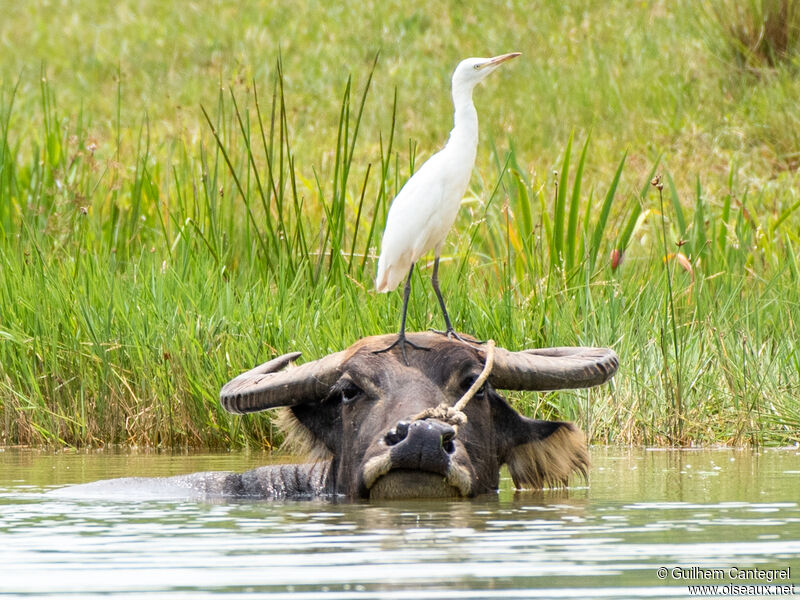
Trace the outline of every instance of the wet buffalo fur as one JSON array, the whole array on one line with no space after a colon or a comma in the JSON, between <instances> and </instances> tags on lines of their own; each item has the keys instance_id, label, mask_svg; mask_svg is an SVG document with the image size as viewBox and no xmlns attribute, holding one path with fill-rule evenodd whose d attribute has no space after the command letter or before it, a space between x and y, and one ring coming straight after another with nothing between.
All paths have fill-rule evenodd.
<instances>
[{"instance_id":1,"label":"wet buffalo fur","mask_svg":"<svg viewBox=\"0 0 800 600\"><path fill-rule=\"evenodd\" d=\"M471 497L494 492L499 487L501 466L506 465L518 490L568 487L572 474L586 476L590 464L583 435L572 423L532 419L519 414L495 389L546 390L599 385L613 375L618 364L615 353L601 349L548 349L533 361L528 354L497 349L493 372L455 420L446 411L429 417L429 409L454 406L481 374L487 356L483 349L428 332L408 334L412 341L427 350L410 349L406 360L399 351L375 353L395 340L395 335L364 338L346 350L293 368L288 364L298 356L294 353L273 359L274 373L261 370L253 378L257 385L267 382L255 395L246 395L247 377L235 381L235 393L222 392L223 406L237 413L272 409L274 421L285 434L285 446L311 463L263 466L243 473L209 472L161 478L126 478L70 487L63 493L105 496L174 498L353 499Z\"/></svg>"},{"instance_id":2,"label":"wet buffalo fur","mask_svg":"<svg viewBox=\"0 0 800 600\"><path fill-rule=\"evenodd\" d=\"M406 360L399 351L375 353L393 340L395 336L377 336L360 340L332 361L324 362L325 371L311 365L292 367L280 375L282 383L259 405L249 400L241 405L249 410L272 409L274 422L284 435L284 447L326 471L328 478L322 487L335 495L353 498L392 497L400 493L427 497L452 495L474 496L494 491L499 487L501 466L507 465L516 489L567 488L573 475L586 477L590 464L583 433L572 423L531 419L520 414L493 388L494 382L510 389L552 389L550 381L569 388L602 383L616 371L616 356L600 378L593 364L575 366L566 349L557 349L530 368L525 361L512 364L513 354L499 348L500 367L463 409L466 420L453 429L435 416L425 430L412 426L426 410L442 405L453 406L482 371L485 359L484 349L431 333L414 333L410 339L427 350L410 349ZM430 443L428 431L437 428L451 436ZM300 373L292 379L291 370Z\"/></svg>"},{"instance_id":3,"label":"wet buffalo fur","mask_svg":"<svg viewBox=\"0 0 800 600\"><path fill-rule=\"evenodd\" d=\"M508 404L505 399L487 384L480 400L475 400L475 412L482 401L488 404L488 412L471 414L472 420L479 416L488 422L472 424L471 429L479 439L468 440L467 444L472 461L477 463L492 462L497 470L506 463L516 489L538 489L567 487L573 474L586 478L590 462L583 434L573 423L529 419L521 415ZM341 423L340 405L334 389L328 399L309 406L303 405L273 410L274 423L284 435L284 447L294 454L304 456L314 463L338 461L329 448L331 444L321 437L320 432L327 433L334 423ZM480 368L472 348L441 338L435 347L426 353L410 352L409 358L421 356L425 359L414 371L416 376L439 388L452 405L459 394L458 380L462 375L462 364L475 363L474 369ZM407 378L406 368L393 360L394 355L352 352L349 362L354 379L359 379L358 372L363 370L381 372L379 379L385 385Z\"/></svg>"},{"instance_id":4,"label":"wet buffalo fur","mask_svg":"<svg viewBox=\"0 0 800 600\"><path fill-rule=\"evenodd\" d=\"M568 487L572 475L578 475L587 480L590 461L583 432L572 423L558 422L538 421L542 426L543 437L533 441L512 446L505 455L505 460L515 488L519 490L536 490ZM332 455L323 442L298 420L289 408L281 408L274 411L273 423L284 436L283 446L292 454L305 457L311 463L315 464L327 462L332 459Z\"/></svg>"}]
</instances>

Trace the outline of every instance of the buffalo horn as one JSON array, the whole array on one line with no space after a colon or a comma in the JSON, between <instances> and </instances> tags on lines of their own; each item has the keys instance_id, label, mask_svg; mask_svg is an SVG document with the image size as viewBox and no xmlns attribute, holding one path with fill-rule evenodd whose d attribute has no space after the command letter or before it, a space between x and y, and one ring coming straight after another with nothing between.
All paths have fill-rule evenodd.
<instances>
[{"instance_id":1,"label":"buffalo horn","mask_svg":"<svg viewBox=\"0 0 800 600\"><path fill-rule=\"evenodd\" d=\"M495 352L494 366L489 380L496 389L542 391L591 387L604 383L616 372L619 362L615 351L605 348L577 347L555 347L514 352L498 347Z\"/></svg>"},{"instance_id":2,"label":"buffalo horn","mask_svg":"<svg viewBox=\"0 0 800 600\"><path fill-rule=\"evenodd\" d=\"M326 397L331 386L340 377L340 368L345 356L345 352L338 352L284 371L281 370L299 357L301 353L294 352L280 356L238 376L224 385L220 393L221 404L228 412L240 414L256 412L282 406L289 406Z\"/></svg>"}]
</instances>

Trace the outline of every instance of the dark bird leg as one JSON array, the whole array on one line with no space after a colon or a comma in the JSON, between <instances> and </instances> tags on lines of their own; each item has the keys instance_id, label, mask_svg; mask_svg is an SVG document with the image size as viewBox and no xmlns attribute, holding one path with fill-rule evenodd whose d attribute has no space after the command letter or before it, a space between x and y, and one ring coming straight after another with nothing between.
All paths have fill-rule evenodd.
<instances>
[{"instance_id":1,"label":"dark bird leg","mask_svg":"<svg viewBox=\"0 0 800 600\"><path fill-rule=\"evenodd\" d=\"M435 259L431 282L435 292L444 317L446 328L445 332L436 332L439 333L443 333L449 337L456 332L455 331L449 318L443 298L439 286L438 273L440 258L437 254Z\"/></svg>"},{"instance_id":2,"label":"dark bird leg","mask_svg":"<svg viewBox=\"0 0 800 600\"><path fill-rule=\"evenodd\" d=\"M440 290L438 276L439 261L440 259L438 253L435 257L434 266L431 281L444 317L446 327L446 331L432 330L433 332L445 335L450 339L454 337L465 344L471 345L469 340L467 340L462 337L454 330L445 306L444 300Z\"/></svg>"},{"instance_id":3,"label":"dark bird leg","mask_svg":"<svg viewBox=\"0 0 800 600\"><path fill-rule=\"evenodd\" d=\"M385 348L377 350L372 353L382 353L390 350L397 346L400 346L404 362L408 364L405 348L406 343L415 349L424 350L429 350L429 348L417 345L406 338L405 330L407 310L410 294L412 273L413 275L414 264L412 264L407 277L404 289L403 298L403 302L400 331L397 338L392 344Z\"/></svg>"}]
</instances>

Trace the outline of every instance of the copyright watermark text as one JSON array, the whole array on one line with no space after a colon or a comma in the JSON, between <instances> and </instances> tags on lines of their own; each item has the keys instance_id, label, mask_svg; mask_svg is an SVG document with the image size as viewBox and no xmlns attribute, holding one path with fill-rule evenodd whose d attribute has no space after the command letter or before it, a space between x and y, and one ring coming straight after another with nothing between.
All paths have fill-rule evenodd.
<instances>
[{"instance_id":1,"label":"copyright watermark text","mask_svg":"<svg viewBox=\"0 0 800 600\"><path fill-rule=\"evenodd\" d=\"M800 587L791 582L791 567L767 569L734 567L718 568L675 566L661 566L656 569L657 579L686 582L689 594L699 596L791 596L800 595Z\"/></svg>"}]
</instances>

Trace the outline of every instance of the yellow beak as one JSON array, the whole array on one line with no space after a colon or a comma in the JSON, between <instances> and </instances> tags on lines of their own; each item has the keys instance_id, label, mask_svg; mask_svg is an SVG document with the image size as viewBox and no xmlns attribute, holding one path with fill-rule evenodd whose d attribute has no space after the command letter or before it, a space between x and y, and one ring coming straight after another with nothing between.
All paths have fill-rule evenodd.
<instances>
[{"instance_id":1,"label":"yellow beak","mask_svg":"<svg viewBox=\"0 0 800 600\"><path fill-rule=\"evenodd\" d=\"M519 51L510 53L499 55L489 59L485 62L476 66L477 69L484 69L482 68L497 66L502 63L517 57L521 54Z\"/></svg>"}]
</instances>

